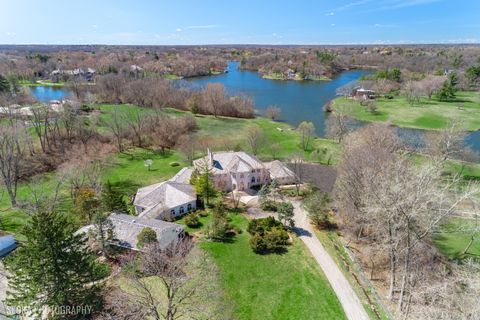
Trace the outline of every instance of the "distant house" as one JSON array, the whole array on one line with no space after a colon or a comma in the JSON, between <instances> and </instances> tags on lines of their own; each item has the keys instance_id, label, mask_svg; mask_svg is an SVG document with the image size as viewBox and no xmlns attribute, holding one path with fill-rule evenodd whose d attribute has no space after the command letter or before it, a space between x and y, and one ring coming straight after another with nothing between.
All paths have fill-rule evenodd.
<instances>
[{"instance_id":1,"label":"distant house","mask_svg":"<svg viewBox=\"0 0 480 320\"><path fill-rule=\"evenodd\" d=\"M253 187L264 185L270 182L270 174L262 162L255 157L244 152L235 152L234 151L213 153L209 149L206 156L200 159L194 160L194 166L200 173L207 168L212 172L212 179L216 188L222 191L242 191L247 190Z\"/></svg>"},{"instance_id":2,"label":"distant house","mask_svg":"<svg viewBox=\"0 0 480 320\"><path fill-rule=\"evenodd\" d=\"M187 183L182 183L171 181L166 181L138 189L134 202L135 211L139 217L153 219L162 219L179 217L189 212L196 210L197 206L197 198L193 186Z\"/></svg>"},{"instance_id":3,"label":"distant house","mask_svg":"<svg viewBox=\"0 0 480 320\"><path fill-rule=\"evenodd\" d=\"M10 235L5 235L7 236L1 236L0 239L0 257L3 257L7 255L17 247L17 243L14 238L14 237Z\"/></svg>"},{"instance_id":4,"label":"distant house","mask_svg":"<svg viewBox=\"0 0 480 320\"><path fill-rule=\"evenodd\" d=\"M354 88L351 94L351 97L356 100L366 100L375 99L375 91L371 90L365 89L362 87L356 87L358 88Z\"/></svg>"},{"instance_id":5,"label":"distant house","mask_svg":"<svg viewBox=\"0 0 480 320\"><path fill-rule=\"evenodd\" d=\"M137 237L142 230L147 227L153 229L157 235L157 240L161 248L165 248L173 242L184 236L184 227L181 225L165 221L154 219L147 219L125 214L112 213L109 217L114 229L114 238L112 242L114 244L126 248L138 250L137 243Z\"/></svg>"}]
</instances>

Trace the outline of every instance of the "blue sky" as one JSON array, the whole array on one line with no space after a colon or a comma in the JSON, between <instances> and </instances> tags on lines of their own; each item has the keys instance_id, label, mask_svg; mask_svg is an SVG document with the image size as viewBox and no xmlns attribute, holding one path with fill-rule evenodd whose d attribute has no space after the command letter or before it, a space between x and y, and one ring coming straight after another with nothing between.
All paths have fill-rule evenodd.
<instances>
[{"instance_id":1,"label":"blue sky","mask_svg":"<svg viewBox=\"0 0 480 320\"><path fill-rule=\"evenodd\" d=\"M0 44L173 44L335 44L382 43L480 43L480 0L348 0L344 1L314 0L244 0L240 1L218 0L54 0L0 0Z\"/></svg>"}]
</instances>

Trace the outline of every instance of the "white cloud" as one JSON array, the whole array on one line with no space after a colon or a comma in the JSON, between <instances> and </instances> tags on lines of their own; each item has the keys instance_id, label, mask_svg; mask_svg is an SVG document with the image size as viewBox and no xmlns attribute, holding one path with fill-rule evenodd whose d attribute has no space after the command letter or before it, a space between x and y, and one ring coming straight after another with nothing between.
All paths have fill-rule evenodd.
<instances>
[{"instance_id":1,"label":"white cloud","mask_svg":"<svg viewBox=\"0 0 480 320\"><path fill-rule=\"evenodd\" d=\"M182 28L178 28L177 27L176 32L182 32Z\"/></svg>"},{"instance_id":2,"label":"white cloud","mask_svg":"<svg viewBox=\"0 0 480 320\"><path fill-rule=\"evenodd\" d=\"M14 32L6 32L5 34L8 36L14 36L17 34Z\"/></svg>"},{"instance_id":3,"label":"white cloud","mask_svg":"<svg viewBox=\"0 0 480 320\"><path fill-rule=\"evenodd\" d=\"M98 28L98 25L94 24L90 26L93 28Z\"/></svg>"}]
</instances>

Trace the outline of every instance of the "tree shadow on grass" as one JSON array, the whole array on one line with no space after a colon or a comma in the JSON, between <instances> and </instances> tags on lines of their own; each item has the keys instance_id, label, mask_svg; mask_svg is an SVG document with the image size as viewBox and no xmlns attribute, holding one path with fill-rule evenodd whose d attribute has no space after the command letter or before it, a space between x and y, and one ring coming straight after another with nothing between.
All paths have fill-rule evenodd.
<instances>
[{"instance_id":1,"label":"tree shadow on grass","mask_svg":"<svg viewBox=\"0 0 480 320\"><path fill-rule=\"evenodd\" d=\"M140 186L139 184L129 179L125 179L127 180L122 180L114 182L111 182L112 189L113 188L129 194L135 193Z\"/></svg>"}]
</instances>

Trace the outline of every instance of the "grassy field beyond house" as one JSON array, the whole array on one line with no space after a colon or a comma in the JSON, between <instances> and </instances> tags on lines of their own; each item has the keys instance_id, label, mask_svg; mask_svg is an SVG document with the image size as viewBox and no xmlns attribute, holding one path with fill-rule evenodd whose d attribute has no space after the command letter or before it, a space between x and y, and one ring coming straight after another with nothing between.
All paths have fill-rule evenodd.
<instances>
[{"instance_id":1,"label":"grassy field beyond house","mask_svg":"<svg viewBox=\"0 0 480 320\"><path fill-rule=\"evenodd\" d=\"M466 131L474 131L480 129L480 93L476 92L458 92L456 100L448 102L439 101L433 98L422 97L418 105L412 105L402 96L391 99L381 98L376 99L377 112L373 113L367 111L365 107L360 105L360 102L342 97L337 98L333 102L333 109L338 109L342 110L354 118L363 121L367 121L388 122L403 127L422 129L442 129L448 126L451 120L458 120L462 127Z\"/></svg>"}]
</instances>

